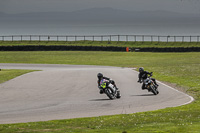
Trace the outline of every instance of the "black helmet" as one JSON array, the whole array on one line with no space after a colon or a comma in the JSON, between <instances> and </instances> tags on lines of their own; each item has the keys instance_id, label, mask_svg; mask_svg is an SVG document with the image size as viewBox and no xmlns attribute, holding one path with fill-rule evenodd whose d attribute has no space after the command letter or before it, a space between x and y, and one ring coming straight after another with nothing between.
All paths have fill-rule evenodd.
<instances>
[{"instance_id":1,"label":"black helmet","mask_svg":"<svg viewBox=\"0 0 200 133\"><path fill-rule=\"evenodd\" d=\"M144 70L143 66L142 68L141 66L139 69L139 72L143 72Z\"/></svg>"},{"instance_id":2,"label":"black helmet","mask_svg":"<svg viewBox=\"0 0 200 133\"><path fill-rule=\"evenodd\" d=\"M102 73L98 73L97 76L100 80L103 76L103 74Z\"/></svg>"}]
</instances>

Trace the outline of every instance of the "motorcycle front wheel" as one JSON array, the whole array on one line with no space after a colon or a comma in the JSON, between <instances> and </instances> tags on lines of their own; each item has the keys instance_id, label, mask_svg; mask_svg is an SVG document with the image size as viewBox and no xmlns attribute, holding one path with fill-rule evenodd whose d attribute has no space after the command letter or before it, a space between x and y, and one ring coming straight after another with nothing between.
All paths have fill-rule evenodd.
<instances>
[{"instance_id":1,"label":"motorcycle front wheel","mask_svg":"<svg viewBox=\"0 0 200 133\"><path fill-rule=\"evenodd\" d=\"M112 101L115 97L110 89L106 89L105 92L108 97L109 97Z\"/></svg>"},{"instance_id":2,"label":"motorcycle front wheel","mask_svg":"<svg viewBox=\"0 0 200 133\"><path fill-rule=\"evenodd\" d=\"M159 93L155 87L155 86L152 85L151 88L152 93L155 95L157 95Z\"/></svg>"}]
</instances>

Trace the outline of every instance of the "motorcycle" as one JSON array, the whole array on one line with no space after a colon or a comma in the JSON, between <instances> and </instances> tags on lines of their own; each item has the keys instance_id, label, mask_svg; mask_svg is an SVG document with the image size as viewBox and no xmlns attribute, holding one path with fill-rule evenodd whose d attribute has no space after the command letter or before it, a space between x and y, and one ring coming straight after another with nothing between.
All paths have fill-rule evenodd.
<instances>
[{"instance_id":1,"label":"motorcycle","mask_svg":"<svg viewBox=\"0 0 200 133\"><path fill-rule=\"evenodd\" d=\"M103 90L103 94L104 92L111 100L116 98L119 99L121 97L119 89L118 91L115 86L108 80L102 79L100 82L100 86Z\"/></svg>"},{"instance_id":2,"label":"motorcycle","mask_svg":"<svg viewBox=\"0 0 200 133\"><path fill-rule=\"evenodd\" d=\"M145 86L145 88L149 89L147 90L153 93L155 95L159 94L158 88L155 84L153 80L151 79L152 73L149 77L148 75L147 78L143 80L143 82Z\"/></svg>"}]
</instances>

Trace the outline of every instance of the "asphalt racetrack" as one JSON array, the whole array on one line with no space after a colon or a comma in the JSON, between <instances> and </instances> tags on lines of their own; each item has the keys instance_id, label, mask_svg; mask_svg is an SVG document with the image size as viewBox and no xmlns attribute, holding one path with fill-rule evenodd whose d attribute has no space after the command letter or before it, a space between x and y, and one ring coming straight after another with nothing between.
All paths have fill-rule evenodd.
<instances>
[{"instance_id":1,"label":"asphalt racetrack","mask_svg":"<svg viewBox=\"0 0 200 133\"><path fill-rule=\"evenodd\" d=\"M138 112L149 111L170 107L178 106L189 103L193 100L193 98L168 86L158 81L160 93L156 96L146 90L141 90L141 84L137 83L138 77L138 72L137 72L131 68L109 67L103 66L94 66L72 65L55 65L33 64L0 64L0 69L22 69L43 70L29 73L23 75L4 83L0 84L0 124L30 122L63 119L86 117L100 116L104 115L125 114ZM99 94L99 90L97 87L97 79L96 74L102 72L105 76L113 79L119 88L122 96L121 99L111 100L104 94Z\"/></svg>"}]
</instances>

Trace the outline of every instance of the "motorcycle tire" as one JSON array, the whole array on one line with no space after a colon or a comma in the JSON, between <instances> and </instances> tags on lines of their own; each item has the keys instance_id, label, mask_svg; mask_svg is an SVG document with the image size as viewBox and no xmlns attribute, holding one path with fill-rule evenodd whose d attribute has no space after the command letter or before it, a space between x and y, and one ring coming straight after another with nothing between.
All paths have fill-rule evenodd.
<instances>
[{"instance_id":1,"label":"motorcycle tire","mask_svg":"<svg viewBox=\"0 0 200 133\"><path fill-rule=\"evenodd\" d=\"M158 92L154 86L151 86L151 90L154 95L157 95L158 93Z\"/></svg>"},{"instance_id":2,"label":"motorcycle tire","mask_svg":"<svg viewBox=\"0 0 200 133\"><path fill-rule=\"evenodd\" d=\"M113 94L109 92L112 90L106 89L105 92L108 97L112 100L116 97L114 96L113 95Z\"/></svg>"}]
</instances>

